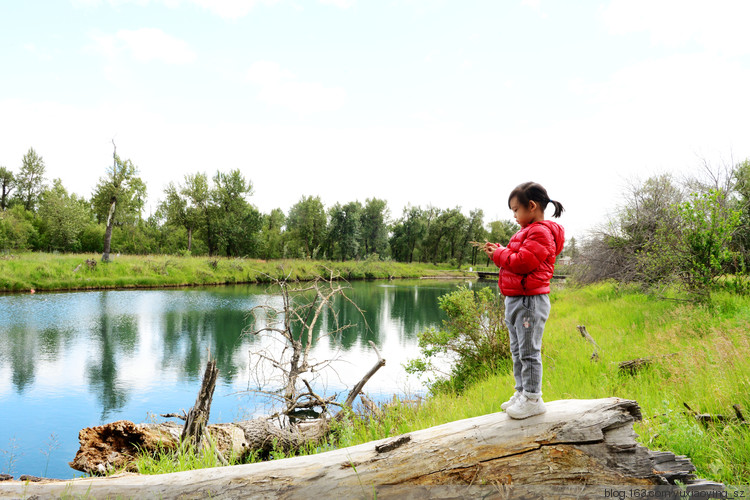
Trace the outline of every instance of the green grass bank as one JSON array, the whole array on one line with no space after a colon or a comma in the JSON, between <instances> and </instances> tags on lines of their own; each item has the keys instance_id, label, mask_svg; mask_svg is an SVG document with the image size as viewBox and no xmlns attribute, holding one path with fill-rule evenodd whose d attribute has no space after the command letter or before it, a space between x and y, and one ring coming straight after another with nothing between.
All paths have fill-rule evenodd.
<instances>
[{"instance_id":1,"label":"green grass bank","mask_svg":"<svg viewBox=\"0 0 750 500\"><path fill-rule=\"evenodd\" d=\"M545 331L543 350L544 375L543 392L545 400L603 398L613 396L636 400L641 405L644 420L634 426L640 442L651 449L666 450L689 457L698 470L696 475L731 485L750 485L750 426L734 423L702 425L688 412L683 403L700 412L734 417L733 405L739 404L746 419L750 420L750 297L722 293L716 294L713 308L657 299L633 290L619 289L610 283L580 288L571 287L552 292L553 309ZM501 411L500 406L513 392L513 376L508 373L494 376L474 384L461 395L439 394L426 399L418 408L398 407L386 412L382 418L359 422L343 432L342 447L416 430L460 419ZM619 362L645 357L652 358L652 365L633 374L622 373ZM598 362L589 359L594 349L576 330L576 325L584 325L600 347Z\"/></svg>"},{"instance_id":2,"label":"green grass bank","mask_svg":"<svg viewBox=\"0 0 750 500\"><path fill-rule=\"evenodd\" d=\"M74 254L21 253L0 255L0 292L56 291L121 288L140 288L253 283L263 283L288 276L293 280L309 280L319 276L330 276L331 271L345 279L379 279L435 277L462 277L464 273L454 270L448 270L446 265L414 264L372 260L338 262L305 260L279 260L267 261L240 258L133 255L113 256L111 263L102 263L98 254Z\"/></svg>"}]
</instances>

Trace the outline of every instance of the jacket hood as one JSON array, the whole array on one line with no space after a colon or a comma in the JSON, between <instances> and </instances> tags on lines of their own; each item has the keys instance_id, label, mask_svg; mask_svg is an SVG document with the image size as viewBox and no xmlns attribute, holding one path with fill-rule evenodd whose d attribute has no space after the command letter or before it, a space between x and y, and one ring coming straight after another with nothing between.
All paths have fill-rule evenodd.
<instances>
[{"instance_id":1,"label":"jacket hood","mask_svg":"<svg viewBox=\"0 0 750 500\"><path fill-rule=\"evenodd\" d=\"M562 252L565 242L564 229L561 225L553 221L547 219L538 222L549 228L553 236L555 242L556 250L556 256Z\"/></svg>"}]
</instances>

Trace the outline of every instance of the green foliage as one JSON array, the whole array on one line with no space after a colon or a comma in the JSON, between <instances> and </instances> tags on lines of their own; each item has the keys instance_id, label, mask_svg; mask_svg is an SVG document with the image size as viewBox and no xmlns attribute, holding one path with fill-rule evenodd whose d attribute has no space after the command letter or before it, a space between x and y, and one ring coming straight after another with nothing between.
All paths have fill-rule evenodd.
<instances>
[{"instance_id":1,"label":"green foliage","mask_svg":"<svg viewBox=\"0 0 750 500\"><path fill-rule=\"evenodd\" d=\"M139 219L146 195L146 186L138 176L138 170L131 160L121 160L119 156L114 155L114 165L107 168L106 175L99 180L92 198L92 204L96 217L99 222L107 223L110 218L114 224L118 225L126 223L132 223ZM109 215L114 202L114 211Z\"/></svg>"},{"instance_id":2,"label":"green foliage","mask_svg":"<svg viewBox=\"0 0 750 500\"><path fill-rule=\"evenodd\" d=\"M395 223L390 240L391 251L393 258L399 261L411 263L415 260L419 260L421 244L423 238L427 230L427 225L426 218L423 211L420 207L407 207L404 208L402 217Z\"/></svg>"},{"instance_id":3,"label":"green foliage","mask_svg":"<svg viewBox=\"0 0 750 500\"><path fill-rule=\"evenodd\" d=\"M45 165L42 157L39 156L33 148L29 148L28 152L24 155L21 168L15 177L16 193L17 198L23 205L26 210L33 211L40 195L44 187L44 179Z\"/></svg>"},{"instance_id":4,"label":"green foliage","mask_svg":"<svg viewBox=\"0 0 750 500\"><path fill-rule=\"evenodd\" d=\"M38 238L38 232L33 223L34 217L32 213L28 211L20 204L0 213L0 250L6 251L11 250L27 250L32 249Z\"/></svg>"},{"instance_id":5,"label":"green foliage","mask_svg":"<svg viewBox=\"0 0 750 500\"><path fill-rule=\"evenodd\" d=\"M290 238L289 257L299 257L315 258L326 237L327 225L326 215L323 204L319 197L303 196L300 201L290 208L286 223Z\"/></svg>"},{"instance_id":6,"label":"green foliage","mask_svg":"<svg viewBox=\"0 0 750 500\"><path fill-rule=\"evenodd\" d=\"M718 278L723 274L727 266L735 260L735 252L731 251L729 244L740 223L740 211L728 207L724 195L713 189L703 194L693 193L690 200L679 205L678 209L683 222L682 232L687 252L683 265L684 275L688 285L693 290L709 290L714 287Z\"/></svg>"},{"instance_id":7,"label":"green foliage","mask_svg":"<svg viewBox=\"0 0 750 500\"><path fill-rule=\"evenodd\" d=\"M375 198L368 198L360 216L361 228L361 242L360 247L362 256L368 258L373 254L386 255L388 252L388 227L389 211L386 200Z\"/></svg>"},{"instance_id":8,"label":"green foliage","mask_svg":"<svg viewBox=\"0 0 750 500\"><path fill-rule=\"evenodd\" d=\"M52 187L46 190L41 194L39 206L38 215L41 221L40 228L41 241L39 247L45 250L53 250L69 252L76 252L82 250L81 236L87 225L93 222L87 202L74 194L69 194L62 184L61 179L56 179Z\"/></svg>"},{"instance_id":9,"label":"green foliage","mask_svg":"<svg viewBox=\"0 0 750 500\"><path fill-rule=\"evenodd\" d=\"M265 259L281 259L284 255L284 241L283 228L285 224L286 218L283 212L280 208L275 208L268 214L262 215L258 252L259 257Z\"/></svg>"},{"instance_id":10,"label":"green foliage","mask_svg":"<svg viewBox=\"0 0 750 500\"><path fill-rule=\"evenodd\" d=\"M329 256L343 261L355 258L359 256L361 233L361 223L360 218L362 211L362 205L358 202L351 202L343 206L337 202L329 211L329 219L327 244Z\"/></svg>"},{"instance_id":11,"label":"green foliage","mask_svg":"<svg viewBox=\"0 0 750 500\"><path fill-rule=\"evenodd\" d=\"M11 193L15 187L15 177L13 173L4 166L0 166L0 210L3 211L9 206Z\"/></svg>"},{"instance_id":12,"label":"green foliage","mask_svg":"<svg viewBox=\"0 0 750 500\"><path fill-rule=\"evenodd\" d=\"M471 382L508 367L510 355L507 329L504 322L504 305L498 294L488 287L475 291L464 286L439 298L439 306L445 313L447 317L441 329L432 329L419 333L418 339L422 357L408 362L406 366L407 373L423 374L436 373L435 359L447 356L454 362L449 378L441 378L431 381L431 390L438 392L448 390L461 391Z\"/></svg>"}]
</instances>

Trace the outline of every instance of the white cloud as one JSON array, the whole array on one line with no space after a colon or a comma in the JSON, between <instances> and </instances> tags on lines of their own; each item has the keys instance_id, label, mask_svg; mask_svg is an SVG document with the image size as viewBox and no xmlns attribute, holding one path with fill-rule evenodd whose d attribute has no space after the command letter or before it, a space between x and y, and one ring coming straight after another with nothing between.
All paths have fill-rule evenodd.
<instances>
[{"instance_id":1,"label":"white cloud","mask_svg":"<svg viewBox=\"0 0 750 500\"><path fill-rule=\"evenodd\" d=\"M235 19L243 17L250 13L255 6L262 3L268 5L276 3L280 0L187 0L191 3L193 3L225 19Z\"/></svg>"},{"instance_id":2,"label":"white cloud","mask_svg":"<svg viewBox=\"0 0 750 500\"><path fill-rule=\"evenodd\" d=\"M169 35L158 29L152 28L143 28L136 30L121 30L117 32L117 38L125 43L133 58L139 61L146 62L156 60L171 64L184 64L192 62L195 58L195 54L185 41Z\"/></svg>"},{"instance_id":3,"label":"white cloud","mask_svg":"<svg viewBox=\"0 0 750 500\"><path fill-rule=\"evenodd\" d=\"M111 6L117 6L130 3L140 5L147 5L152 2L157 3L161 3L170 8L177 8L186 4L192 4L207 10L213 14L225 19L232 20L244 17L250 13L258 4L272 5L278 3L283 0L106 0ZM355 0L318 0L322 4L335 6L341 8L348 8L355 4ZM71 0L74 7L94 7L100 5L104 0Z\"/></svg>"},{"instance_id":4,"label":"white cloud","mask_svg":"<svg viewBox=\"0 0 750 500\"><path fill-rule=\"evenodd\" d=\"M605 25L612 34L623 34L642 31L649 33L653 43L670 47L679 47L693 41L710 50L729 55L750 54L750 31L746 26L750 13L750 3L743 0L715 0L711 2L700 0L614 0L601 12Z\"/></svg>"},{"instance_id":5,"label":"white cloud","mask_svg":"<svg viewBox=\"0 0 750 500\"><path fill-rule=\"evenodd\" d=\"M259 87L258 98L266 103L283 107L299 113L306 114L339 109L346 103L346 91L340 87L328 87L316 82L306 82L298 81L292 72L281 67L278 63L270 61L258 61L253 63L246 73L246 80Z\"/></svg>"},{"instance_id":6,"label":"white cloud","mask_svg":"<svg viewBox=\"0 0 750 500\"><path fill-rule=\"evenodd\" d=\"M332 5L341 8L348 8L355 4L355 0L319 0L321 4L328 5Z\"/></svg>"},{"instance_id":7,"label":"white cloud","mask_svg":"<svg viewBox=\"0 0 750 500\"><path fill-rule=\"evenodd\" d=\"M25 50L34 55L40 59L45 61L49 61L53 59L53 58L50 52L43 48L38 47L35 43L27 43L23 45Z\"/></svg>"},{"instance_id":8,"label":"white cloud","mask_svg":"<svg viewBox=\"0 0 750 500\"><path fill-rule=\"evenodd\" d=\"M283 80L294 78L294 74L287 70L282 69L278 63L269 61L257 61L251 65L246 74L246 78L248 82L263 86L268 86L277 84Z\"/></svg>"}]
</instances>

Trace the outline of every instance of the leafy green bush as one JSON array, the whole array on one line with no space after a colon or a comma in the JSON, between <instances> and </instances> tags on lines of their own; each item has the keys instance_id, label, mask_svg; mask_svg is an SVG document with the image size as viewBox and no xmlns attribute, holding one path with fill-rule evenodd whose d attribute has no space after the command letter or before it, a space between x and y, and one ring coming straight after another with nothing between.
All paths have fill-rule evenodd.
<instances>
[{"instance_id":1,"label":"leafy green bush","mask_svg":"<svg viewBox=\"0 0 750 500\"><path fill-rule=\"evenodd\" d=\"M508 333L504 321L504 305L499 295L491 288L482 288L476 291L463 286L458 289L442 296L438 299L439 307L448 315L441 330L430 329L419 334L418 341L422 357L409 361L405 366L406 372L416 374L440 374L441 370L435 364L438 358L448 358L453 364L447 376L429 380L432 392L453 391L460 392L472 382L494 373L507 369L511 366Z\"/></svg>"}]
</instances>

